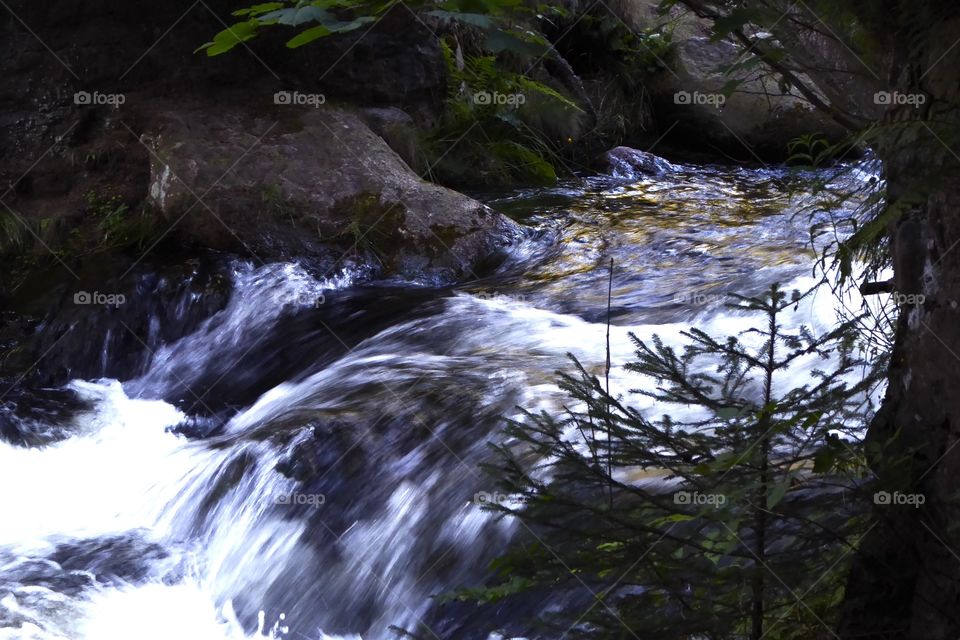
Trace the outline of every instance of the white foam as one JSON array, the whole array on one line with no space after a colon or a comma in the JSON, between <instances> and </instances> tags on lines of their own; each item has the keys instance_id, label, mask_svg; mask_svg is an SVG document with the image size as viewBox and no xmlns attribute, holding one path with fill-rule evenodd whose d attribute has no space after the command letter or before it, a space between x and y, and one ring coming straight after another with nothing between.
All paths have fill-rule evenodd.
<instances>
[{"instance_id":1,"label":"white foam","mask_svg":"<svg viewBox=\"0 0 960 640\"><path fill-rule=\"evenodd\" d=\"M258 634L249 636L244 634L229 605L218 608L199 584L191 582L174 585L152 583L136 587L127 587L105 590L95 593L83 610L83 617L77 625L78 637L93 640L208 640L244 640L270 637Z\"/></svg>"},{"instance_id":2,"label":"white foam","mask_svg":"<svg viewBox=\"0 0 960 640\"><path fill-rule=\"evenodd\" d=\"M163 429L179 422L183 415L163 401L128 399L117 381L75 382L71 385L81 397L96 403L94 410L80 414L75 421L77 436L44 448L19 448L0 442L0 485L11 489L0 492L0 513L17 515L0 519L0 545L33 545L51 536L96 536L150 526L158 507L164 505L176 494L180 477L193 463L181 440Z\"/></svg>"}]
</instances>

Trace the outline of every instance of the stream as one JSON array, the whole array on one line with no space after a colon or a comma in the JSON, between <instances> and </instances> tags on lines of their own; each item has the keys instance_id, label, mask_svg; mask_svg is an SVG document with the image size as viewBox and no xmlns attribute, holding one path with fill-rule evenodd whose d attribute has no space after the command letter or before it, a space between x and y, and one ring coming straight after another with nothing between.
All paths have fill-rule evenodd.
<instances>
[{"instance_id":1,"label":"stream","mask_svg":"<svg viewBox=\"0 0 960 640\"><path fill-rule=\"evenodd\" d=\"M415 631L423 638L508 638L532 612L440 603L434 596L482 583L490 562L509 545L515 523L493 517L481 504L498 498L496 483L479 468L499 440L504 417L519 417L519 409L558 411L564 401L554 382L571 352L591 371L602 372L606 356L609 266L613 262L610 311L611 389L624 395L651 382L622 369L633 357L629 334L682 345L681 332L693 325L721 337L749 328L751 320L725 307L726 294L759 295L773 282L802 289L816 283L805 196L795 188L814 177L776 168L675 165L666 175L597 176L551 188L476 195L530 228L493 273L456 287L431 287L395 281L370 281L359 268L330 274L300 262L261 264L235 259L227 264L232 288L227 305L182 339L159 343L137 376L127 379L76 379L50 396L52 405L69 396L71 405L20 427L49 435L46 446L28 447L0 440L0 636L48 640L215 640L259 638L396 638L393 627ZM804 301L788 322L825 330L838 321L838 300L826 288ZM784 384L806 382L816 362L795 367ZM867 180L874 170L867 163L842 179ZM654 411L647 400L637 396L632 404Z\"/></svg>"}]
</instances>

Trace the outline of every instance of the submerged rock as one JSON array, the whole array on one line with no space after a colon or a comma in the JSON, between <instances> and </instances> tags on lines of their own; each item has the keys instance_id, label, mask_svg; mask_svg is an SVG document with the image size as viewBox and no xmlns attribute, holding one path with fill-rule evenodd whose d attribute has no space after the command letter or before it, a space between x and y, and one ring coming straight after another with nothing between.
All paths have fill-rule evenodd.
<instances>
[{"instance_id":1,"label":"submerged rock","mask_svg":"<svg viewBox=\"0 0 960 640\"><path fill-rule=\"evenodd\" d=\"M603 154L602 159L606 165L609 172L614 178L632 180L636 179L644 175L662 175L676 170L676 166L663 158L647 152L619 145Z\"/></svg>"},{"instance_id":2,"label":"submerged rock","mask_svg":"<svg viewBox=\"0 0 960 640\"><path fill-rule=\"evenodd\" d=\"M178 558L162 545L146 540L140 531L94 538L59 540L51 551L42 555L23 554L0 548L0 600L12 593L26 594L33 593L41 597L48 592L72 596L97 586L115 586L136 584L155 576L173 581L183 576L183 569ZM4 623L4 609L0 606L0 623ZM54 602L64 602L54 598Z\"/></svg>"},{"instance_id":3,"label":"submerged rock","mask_svg":"<svg viewBox=\"0 0 960 640\"><path fill-rule=\"evenodd\" d=\"M37 447L48 445L69 438L75 430L73 419L77 414L90 408L89 404L80 399L73 389L42 388L33 389L16 386L9 391L4 401L0 406L0 441L5 441L16 446Z\"/></svg>"}]
</instances>

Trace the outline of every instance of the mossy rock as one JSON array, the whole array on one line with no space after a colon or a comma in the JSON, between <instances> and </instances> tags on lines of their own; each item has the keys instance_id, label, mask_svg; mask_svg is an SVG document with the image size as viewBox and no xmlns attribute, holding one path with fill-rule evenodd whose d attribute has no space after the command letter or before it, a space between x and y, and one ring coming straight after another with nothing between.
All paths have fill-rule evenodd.
<instances>
[{"instance_id":1,"label":"mossy rock","mask_svg":"<svg viewBox=\"0 0 960 640\"><path fill-rule=\"evenodd\" d=\"M168 111L160 114L148 138L153 151L149 203L164 220L177 223L179 232L191 242L210 248L246 251L266 260L325 253L333 246L343 251L365 251L377 257L387 276L422 277L426 275L451 280L474 277L476 267L519 233L517 225L474 199L420 179L394 150L353 112L331 107L303 109L280 106L276 112L258 116L239 110Z\"/></svg>"}]
</instances>

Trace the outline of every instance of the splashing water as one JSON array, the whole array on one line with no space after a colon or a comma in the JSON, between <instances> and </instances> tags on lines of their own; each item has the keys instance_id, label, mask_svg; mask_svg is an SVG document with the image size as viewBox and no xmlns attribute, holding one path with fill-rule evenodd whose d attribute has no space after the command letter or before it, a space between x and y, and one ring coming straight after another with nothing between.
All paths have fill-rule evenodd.
<instances>
[{"instance_id":1,"label":"splashing water","mask_svg":"<svg viewBox=\"0 0 960 640\"><path fill-rule=\"evenodd\" d=\"M633 358L628 333L679 345L691 323L720 337L744 330L744 317L723 308L719 292L755 293L777 279L802 290L812 285L801 229L785 222L796 203L775 188L768 173L675 166L672 176L525 196L505 208L526 206L539 230L518 244L502 271L488 283L428 294L411 290L358 289L350 274L321 278L297 263L236 267L231 301L190 335L158 349L145 372L134 380L74 380L69 388L90 405L65 425L70 437L40 449L0 443L0 483L17 489L0 492L0 638L210 640L284 638L377 640L396 636L390 627L413 630L438 617L434 596L479 580L514 532L510 521L494 519L479 503L493 492L493 481L479 470L506 417L517 417L517 407L557 411L563 399L553 376L572 352L589 371L602 371L606 356L606 263L616 260L610 346L614 364ZM803 301L793 320L823 331L837 323L837 300L824 292ZM211 404L227 416L206 438L185 438L177 428ZM611 392L627 395L647 382L616 365L610 375ZM806 382L818 362L811 358L793 368L785 385ZM500 620L486 620L482 636L499 637ZM645 411L663 411L636 395L630 401Z\"/></svg>"}]
</instances>

